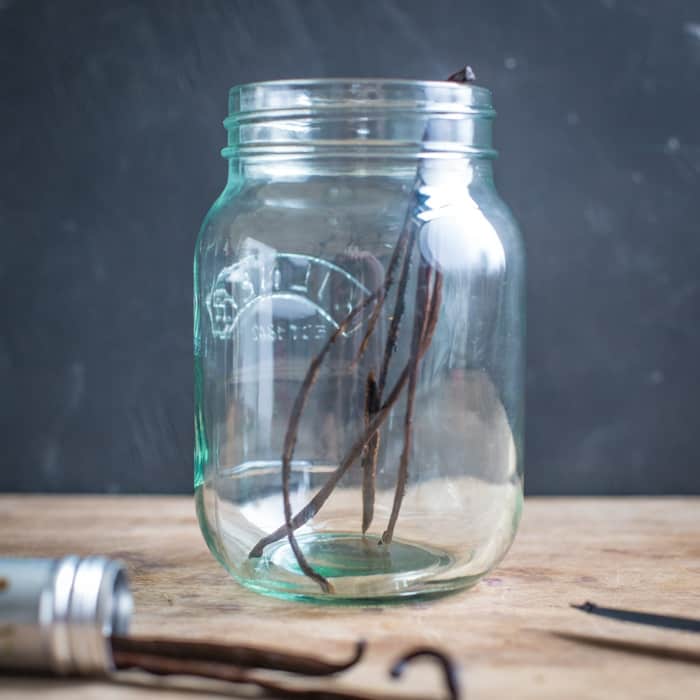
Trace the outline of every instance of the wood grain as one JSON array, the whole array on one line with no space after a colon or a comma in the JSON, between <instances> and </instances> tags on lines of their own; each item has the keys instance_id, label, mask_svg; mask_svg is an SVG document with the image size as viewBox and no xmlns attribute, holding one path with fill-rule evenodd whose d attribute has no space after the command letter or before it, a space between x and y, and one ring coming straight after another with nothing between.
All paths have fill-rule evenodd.
<instances>
[{"instance_id":1,"label":"wood grain","mask_svg":"<svg viewBox=\"0 0 700 700\"><path fill-rule=\"evenodd\" d=\"M589 616L569 608L569 603L590 599L600 604L674 614L700 616L700 498L528 499L516 544L501 565L472 590L430 602L378 607L338 607L283 602L250 593L231 580L206 549L197 526L192 499L173 497L101 497L1 496L0 501L0 556L54 556L71 552L82 554L101 553L123 559L128 565L136 601L133 633L169 634L291 648L336 659L347 657L355 640L363 636L369 643L368 657L337 685L439 698L440 676L429 663L415 665L399 683L387 680L386 671L398 653L420 643L448 648L460 661L466 698L639 698L700 697L700 667L577 644L553 633L575 633L670 646L700 652L700 636L618 623ZM129 699L162 697L154 689L165 684L132 673L120 683L4 677L0 682L0 698L88 699ZM167 697L202 697L201 690L236 698L220 686L184 679L168 686Z\"/></svg>"}]
</instances>

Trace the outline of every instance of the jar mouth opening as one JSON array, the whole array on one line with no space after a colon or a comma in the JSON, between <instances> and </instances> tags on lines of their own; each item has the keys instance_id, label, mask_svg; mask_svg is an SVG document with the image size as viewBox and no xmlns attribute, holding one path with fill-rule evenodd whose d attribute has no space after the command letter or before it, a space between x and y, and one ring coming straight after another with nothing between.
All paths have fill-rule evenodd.
<instances>
[{"instance_id":1,"label":"jar mouth opening","mask_svg":"<svg viewBox=\"0 0 700 700\"><path fill-rule=\"evenodd\" d=\"M437 81L378 78L304 78L256 82L233 86L229 92L229 116L225 124L263 117L270 118L341 110L374 112L381 111L394 111L451 115L471 115L478 118L491 119L495 116L490 90L479 85Z\"/></svg>"}]
</instances>

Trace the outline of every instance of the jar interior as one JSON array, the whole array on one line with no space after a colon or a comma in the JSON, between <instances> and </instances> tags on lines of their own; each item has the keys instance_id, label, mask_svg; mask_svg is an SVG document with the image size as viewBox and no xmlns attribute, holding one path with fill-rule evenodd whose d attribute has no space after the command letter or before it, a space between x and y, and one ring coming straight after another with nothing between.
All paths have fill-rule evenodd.
<instances>
[{"instance_id":1,"label":"jar interior","mask_svg":"<svg viewBox=\"0 0 700 700\"><path fill-rule=\"evenodd\" d=\"M203 227L196 266L195 315L196 486L199 521L211 550L241 583L260 592L284 597L345 602L440 594L472 585L503 557L513 538L522 505L522 269L516 229L494 191L490 173L490 94L479 88L396 81L313 81L245 86L231 92L233 114L227 121L231 180ZM383 417L374 445L357 442L381 412ZM393 276L384 296L352 315ZM332 584L332 592L319 587L302 563ZM289 517L301 518L294 528L296 550L284 526Z\"/></svg>"}]
</instances>

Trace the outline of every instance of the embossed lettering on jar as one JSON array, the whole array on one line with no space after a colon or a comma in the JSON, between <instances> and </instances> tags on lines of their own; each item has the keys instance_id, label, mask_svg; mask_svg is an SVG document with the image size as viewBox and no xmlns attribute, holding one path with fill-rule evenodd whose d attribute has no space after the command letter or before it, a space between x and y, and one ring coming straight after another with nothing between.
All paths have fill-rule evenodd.
<instances>
[{"instance_id":1,"label":"embossed lettering on jar","mask_svg":"<svg viewBox=\"0 0 700 700\"><path fill-rule=\"evenodd\" d=\"M504 556L514 537L522 505L524 254L516 222L493 186L492 97L484 87L437 82L362 80L322 80L261 83L232 88L227 130L228 183L204 220L195 251L195 488L200 525L211 551L239 582L262 593L293 598L351 600L437 594L473 585Z\"/></svg>"}]
</instances>

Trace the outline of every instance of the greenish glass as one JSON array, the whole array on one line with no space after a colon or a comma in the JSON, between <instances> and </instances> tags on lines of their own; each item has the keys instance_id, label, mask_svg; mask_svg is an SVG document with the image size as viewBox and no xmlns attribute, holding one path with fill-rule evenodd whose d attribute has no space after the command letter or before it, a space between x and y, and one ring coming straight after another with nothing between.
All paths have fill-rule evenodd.
<instances>
[{"instance_id":1,"label":"greenish glass","mask_svg":"<svg viewBox=\"0 0 700 700\"><path fill-rule=\"evenodd\" d=\"M196 246L194 267L195 487L200 527L213 554L239 582L263 594L335 602L387 600L441 594L472 585L500 561L513 541L523 502L524 251L516 222L493 186L492 97L484 87L437 82L374 80L308 80L249 84L231 89L227 147L228 183L204 219Z\"/></svg>"}]
</instances>

